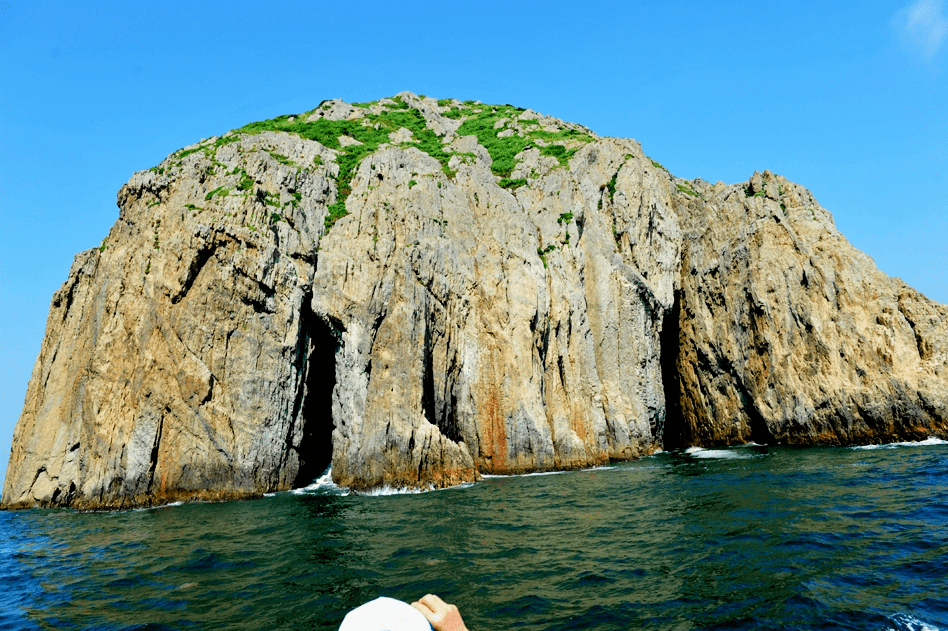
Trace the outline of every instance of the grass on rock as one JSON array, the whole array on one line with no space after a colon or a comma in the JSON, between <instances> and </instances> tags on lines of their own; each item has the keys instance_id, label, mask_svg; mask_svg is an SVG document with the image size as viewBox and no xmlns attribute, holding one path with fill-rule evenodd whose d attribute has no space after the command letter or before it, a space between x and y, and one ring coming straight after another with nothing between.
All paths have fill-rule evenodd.
<instances>
[{"instance_id":1,"label":"grass on rock","mask_svg":"<svg viewBox=\"0 0 948 631\"><path fill-rule=\"evenodd\" d=\"M237 141L242 137L269 131L290 133L315 141L337 152L336 201L329 206L325 226L327 232L335 222L348 214L345 205L351 190L353 176L360 162L384 144L416 148L437 159L448 178L456 174L448 165L452 155L435 132L429 128L421 112L412 108L400 95L386 100L383 108L374 108L380 113L371 113L367 110L380 102L352 104L363 109L364 117L352 120L329 120L320 117L307 121L307 115L284 115L271 119L248 124L216 139L212 146L216 148ZM506 105L486 105L469 101L460 102L444 99L438 102L440 106L452 106L442 117L463 121L457 132L459 136L474 135L491 156L493 173L498 176L502 187L512 189L527 185L524 178L509 178L517 163L516 156L526 148L537 146L542 155L554 157L565 167L579 146L594 140L590 134L575 129L543 130L538 120L517 121L524 109ZM240 168L236 190L250 192L256 183ZM412 132L413 142L393 143L388 136L404 127ZM298 166L286 156L268 151L274 159L285 165ZM206 195L207 201L217 195L226 196L230 191L221 186ZM178 159L201 150L204 146L180 151L174 156ZM339 139L345 136L359 142L343 146ZM329 102L323 102L315 111L325 110ZM502 137L497 135L507 129L512 130ZM317 156L313 166L323 163Z\"/></svg>"}]
</instances>

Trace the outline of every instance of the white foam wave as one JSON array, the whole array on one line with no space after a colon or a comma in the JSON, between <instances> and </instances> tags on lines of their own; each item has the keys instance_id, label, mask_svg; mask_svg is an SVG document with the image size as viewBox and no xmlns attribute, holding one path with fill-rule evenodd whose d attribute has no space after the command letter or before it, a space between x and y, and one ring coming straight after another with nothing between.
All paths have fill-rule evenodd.
<instances>
[{"instance_id":1,"label":"white foam wave","mask_svg":"<svg viewBox=\"0 0 948 631\"><path fill-rule=\"evenodd\" d=\"M387 486L367 491L361 491L357 493L358 495L373 496L381 496L410 495L434 492L450 491L469 488L475 486L476 482L468 482L455 485L439 488L430 485L420 488L393 487Z\"/></svg>"},{"instance_id":2,"label":"white foam wave","mask_svg":"<svg viewBox=\"0 0 948 631\"><path fill-rule=\"evenodd\" d=\"M730 450L718 449L707 449L699 447L691 447L686 450L685 453L695 458L708 459L747 459L753 457L751 454Z\"/></svg>"},{"instance_id":3,"label":"white foam wave","mask_svg":"<svg viewBox=\"0 0 948 631\"><path fill-rule=\"evenodd\" d=\"M869 445L865 445L853 447L853 449L858 450L892 449L903 447L934 446L937 445L948 445L948 441L933 437L931 437L925 440L914 442L898 442L885 444Z\"/></svg>"},{"instance_id":4,"label":"white foam wave","mask_svg":"<svg viewBox=\"0 0 948 631\"><path fill-rule=\"evenodd\" d=\"M298 495L319 493L330 494L344 494L348 491L345 488L335 484L332 480L331 464L313 483L305 487L295 489L291 492Z\"/></svg>"},{"instance_id":5,"label":"white foam wave","mask_svg":"<svg viewBox=\"0 0 948 631\"><path fill-rule=\"evenodd\" d=\"M131 509L132 512L147 511L156 510L166 508L179 506L183 505L184 501L176 501L171 503L152 506L142 507ZM98 511L88 511L91 512L100 512ZM123 510L118 512L124 512Z\"/></svg>"},{"instance_id":6,"label":"white foam wave","mask_svg":"<svg viewBox=\"0 0 948 631\"><path fill-rule=\"evenodd\" d=\"M384 486L367 491L362 491L358 492L358 495L376 497L402 495L411 495L425 493L434 490L434 487L418 488L409 488Z\"/></svg>"},{"instance_id":7,"label":"white foam wave","mask_svg":"<svg viewBox=\"0 0 948 631\"><path fill-rule=\"evenodd\" d=\"M617 468L616 466L603 465L601 466L595 466L579 470L585 472L596 471L613 470Z\"/></svg>"},{"instance_id":8,"label":"white foam wave","mask_svg":"<svg viewBox=\"0 0 948 631\"><path fill-rule=\"evenodd\" d=\"M891 621L895 624L895 627L890 627L888 631L944 631L938 627L907 614L902 613L898 613L891 617Z\"/></svg>"},{"instance_id":9,"label":"white foam wave","mask_svg":"<svg viewBox=\"0 0 948 631\"><path fill-rule=\"evenodd\" d=\"M324 472L321 476L308 486L292 490L291 493L298 495L316 494L325 495L357 495L377 497L400 495L411 495L437 491L467 488L473 486L473 482L437 489L430 485L422 488L409 488L386 486L366 491L351 492L349 488L337 485L332 480L331 465ZM265 494L269 497L277 494Z\"/></svg>"}]
</instances>

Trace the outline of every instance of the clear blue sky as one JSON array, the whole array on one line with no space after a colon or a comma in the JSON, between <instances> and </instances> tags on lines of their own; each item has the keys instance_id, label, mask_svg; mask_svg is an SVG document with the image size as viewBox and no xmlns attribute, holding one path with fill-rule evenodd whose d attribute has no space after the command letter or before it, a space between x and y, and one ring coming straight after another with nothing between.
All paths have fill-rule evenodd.
<instances>
[{"instance_id":1,"label":"clear blue sky","mask_svg":"<svg viewBox=\"0 0 948 631\"><path fill-rule=\"evenodd\" d=\"M783 3L635 2L374 2L86 2L15 0L0 3L0 448L0 478L5 472L12 435L43 335L50 297L66 278L74 254L99 244L117 217L116 191L135 171L152 167L175 149L253 121L314 108L322 99L371 100L408 90L428 95L514 104L587 125L601 135L637 138L647 153L678 176L730 182L745 181L754 170L770 169L810 188L851 242L873 256L880 268L941 302L948 302L948 177L948 7L943 0Z\"/></svg>"}]
</instances>

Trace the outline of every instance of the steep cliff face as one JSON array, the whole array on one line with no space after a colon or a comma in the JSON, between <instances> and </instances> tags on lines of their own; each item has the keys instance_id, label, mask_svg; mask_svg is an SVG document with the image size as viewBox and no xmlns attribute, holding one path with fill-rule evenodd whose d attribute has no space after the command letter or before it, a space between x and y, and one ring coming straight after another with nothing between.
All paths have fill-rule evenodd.
<instances>
[{"instance_id":1,"label":"steep cliff face","mask_svg":"<svg viewBox=\"0 0 948 631\"><path fill-rule=\"evenodd\" d=\"M698 185L699 199L678 207L685 229L682 261L677 369L682 421L678 435L665 437L668 445L758 443L821 444L853 444L920 439L944 432L948 415L948 309L878 271L871 259L851 246L835 227L831 217L804 188L766 172L737 187Z\"/></svg>"},{"instance_id":2,"label":"steep cliff face","mask_svg":"<svg viewBox=\"0 0 948 631\"><path fill-rule=\"evenodd\" d=\"M155 169L135 174L117 196L121 215L101 247L78 255L66 283L53 299L47 329L15 435L3 497L3 506L123 507L194 498L238 498L305 485L331 464L335 481L358 490L384 485L435 488L473 480L480 474L579 468L647 454L662 446L748 442L847 443L944 434L948 415L948 311L881 273L837 233L828 214L801 188L766 172L737 187L678 180L646 156L635 141L599 137L583 127L507 106L402 95L356 106L333 100L306 114L257 123L174 153Z\"/></svg>"}]
</instances>

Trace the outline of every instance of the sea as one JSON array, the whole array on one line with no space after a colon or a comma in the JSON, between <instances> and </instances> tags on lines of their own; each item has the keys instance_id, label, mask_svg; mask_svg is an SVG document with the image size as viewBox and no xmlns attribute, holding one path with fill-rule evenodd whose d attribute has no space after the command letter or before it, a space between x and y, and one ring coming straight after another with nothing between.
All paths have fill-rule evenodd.
<instances>
[{"instance_id":1,"label":"sea","mask_svg":"<svg viewBox=\"0 0 948 631\"><path fill-rule=\"evenodd\" d=\"M543 630L833 629L919 631L948 631L948 442L932 439L921 442L849 448L736 447L659 453L636 461L575 472L486 478L466 486L415 494L389 489L370 496L350 494L325 475L307 488L248 501L213 504L184 504L120 512L81 513L70 510L0 511L0 629L264 629L337 629L347 610L382 595L410 602L430 592L458 605L470 631Z\"/></svg>"}]
</instances>

